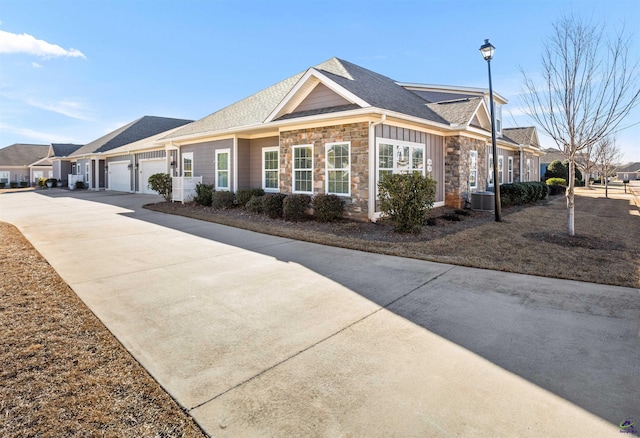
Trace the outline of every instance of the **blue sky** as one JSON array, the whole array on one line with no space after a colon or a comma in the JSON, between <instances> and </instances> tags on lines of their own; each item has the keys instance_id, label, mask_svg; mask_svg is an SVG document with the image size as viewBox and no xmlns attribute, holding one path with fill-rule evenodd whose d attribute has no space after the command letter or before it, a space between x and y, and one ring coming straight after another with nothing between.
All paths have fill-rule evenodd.
<instances>
[{"instance_id":1,"label":"blue sky","mask_svg":"<svg viewBox=\"0 0 640 438\"><path fill-rule=\"evenodd\" d=\"M2 0L0 8L0 148L14 143L88 142L144 115L197 119L330 58L336 56L402 82L487 87L487 67L478 50L486 37L497 47L492 66L494 89L510 101L504 109L505 126L528 126L533 122L522 113L518 96L523 81L519 66L529 72L538 71L544 38L561 14L575 14L604 23L613 31L624 25L633 34L633 52L640 57L640 0L415 1L335 0L309 1L248 0L118 1ZM640 123L619 133L617 140L626 161L640 161ZM622 125L626 126L640 122L639 108ZM543 146L554 146L550 140L542 138Z\"/></svg>"}]
</instances>

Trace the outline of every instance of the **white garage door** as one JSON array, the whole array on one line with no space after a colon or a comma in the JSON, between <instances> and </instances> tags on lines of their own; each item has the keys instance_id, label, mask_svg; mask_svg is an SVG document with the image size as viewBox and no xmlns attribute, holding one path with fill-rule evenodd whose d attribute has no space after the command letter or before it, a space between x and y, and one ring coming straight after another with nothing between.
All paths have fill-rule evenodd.
<instances>
[{"instance_id":1,"label":"white garage door","mask_svg":"<svg viewBox=\"0 0 640 438\"><path fill-rule=\"evenodd\" d=\"M121 163L110 163L108 169L108 175L109 177L108 186L110 190L116 191L131 192L131 182L130 169L128 169L128 162L123 162Z\"/></svg>"},{"instance_id":2,"label":"white garage door","mask_svg":"<svg viewBox=\"0 0 640 438\"><path fill-rule=\"evenodd\" d=\"M154 194L158 193L148 188L148 180L151 175L158 173L167 173L166 166L166 161L164 158L157 160L140 160L140 169L139 174L140 178L139 183L139 190L141 193Z\"/></svg>"}]
</instances>

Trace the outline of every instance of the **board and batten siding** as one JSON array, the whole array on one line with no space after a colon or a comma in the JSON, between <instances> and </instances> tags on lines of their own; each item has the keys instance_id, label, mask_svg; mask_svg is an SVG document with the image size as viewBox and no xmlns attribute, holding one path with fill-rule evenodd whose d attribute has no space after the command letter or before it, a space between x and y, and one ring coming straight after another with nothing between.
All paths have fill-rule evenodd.
<instances>
[{"instance_id":1,"label":"board and batten siding","mask_svg":"<svg viewBox=\"0 0 640 438\"><path fill-rule=\"evenodd\" d=\"M340 96L325 85L320 82L309 94L296 108L294 112L299 112L345 105L352 103Z\"/></svg>"},{"instance_id":2,"label":"board and batten siding","mask_svg":"<svg viewBox=\"0 0 640 438\"><path fill-rule=\"evenodd\" d=\"M411 129L382 124L375 127L375 137L385 138L391 140L403 141L422 144L425 145L425 169L426 171L428 158L432 160L432 171L428 172L437 183L436 192L436 202L444 202L444 138L440 136ZM376 156L376 172L378 161Z\"/></svg>"},{"instance_id":3,"label":"board and batten siding","mask_svg":"<svg viewBox=\"0 0 640 438\"><path fill-rule=\"evenodd\" d=\"M194 166L194 176L203 176L202 180L203 184L215 184L215 150L226 149L230 150L229 174L230 178L230 191L236 191L236 183L232 177L233 173L232 171L235 158L233 155L233 139L225 139L188 145L182 147L180 152L185 153L193 152ZM182 165L180 157L180 166Z\"/></svg>"}]
</instances>

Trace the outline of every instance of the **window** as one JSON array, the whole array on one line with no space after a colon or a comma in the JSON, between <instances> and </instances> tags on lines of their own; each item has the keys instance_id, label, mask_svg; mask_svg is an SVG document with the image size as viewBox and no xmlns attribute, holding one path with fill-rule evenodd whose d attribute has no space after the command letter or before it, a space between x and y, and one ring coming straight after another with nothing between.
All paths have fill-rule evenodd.
<instances>
[{"instance_id":1,"label":"window","mask_svg":"<svg viewBox=\"0 0 640 438\"><path fill-rule=\"evenodd\" d=\"M326 193L340 195L350 195L350 142L344 143L330 143L326 144Z\"/></svg>"},{"instance_id":2,"label":"window","mask_svg":"<svg viewBox=\"0 0 640 438\"><path fill-rule=\"evenodd\" d=\"M279 189L279 147L269 147L267 148L263 148L262 169L262 186L265 192L277 192Z\"/></svg>"},{"instance_id":3,"label":"window","mask_svg":"<svg viewBox=\"0 0 640 438\"><path fill-rule=\"evenodd\" d=\"M224 150L216 150L215 155L216 159L215 170L216 190L229 191L229 160L230 152L229 148Z\"/></svg>"},{"instance_id":4,"label":"window","mask_svg":"<svg viewBox=\"0 0 640 438\"><path fill-rule=\"evenodd\" d=\"M402 142L393 140L377 138L378 148L378 179L380 180L384 174L407 173L417 171L424 175L425 173L424 163L425 145L417 143Z\"/></svg>"},{"instance_id":5,"label":"window","mask_svg":"<svg viewBox=\"0 0 640 438\"><path fill-rule=\"evenodd\" d=\"M40 179L44 177L44 172L42 171L34 171L33 174L34 181L36 182Z\"/></svg>"},{"instance_id":6,"label":"window","mask_svg":"<svg viewBox=\"0 0 640 438\"><path fill-rule=\"evenodd\" d=\"M504 183L504 158L502 155L498 155L498 183L500 184Z\"/></svg>"},{"instance_id":7,"label":"window","mask_svg":"<svg viewBox=\"0 0 640 438\"><path fill-rule=\"evenodd\" d=\"M306 145L302 146L293 146L293 192L304 193L313 193L313 145Z\"/></svg>"},{"instance_id":8,"label":"window","mask_svg":"<svg viewBox=\"0 0 640 438\"><path fill-rule=\"evenodd\" d=\"M89 181L90 163L85 163L85 173L84 178L85 176L85 181L87 184L88 186L89 182Z\"/></svg>"},{"instance_id":9,"label":"window","mask_svg":"<svg viewBox=\"0 0 640 438\"><path fill-rule=\"evenodd\" d=\"M469 172L469 185L472 190L478 187L477 179L478 171L478 151L470 151Z\"/></svg>"},{"instance_id":10,"label":"window","mask_svg":"<svg viewBox=\"0 0 640 438\"><path fill-rule=\"evenodd\" d=\"M513 183L513 158L514 157L510 156L508 158L508 170L507 168L508 176L508 183Z\"/></svg>"},{"instance_id":11,"label":"window","mask_svg":"<svg viewBox=\"0 0 640 438\"><path fill-rule=\"evenodd\" d=\"M8 171L0 171L0 183L9 183L10 176L10 172Z\"/></svg>"},{"instance_id":12,"label":"window","mask_svg":"<svg viewBox=\"0 0 640 438\"><path fill-rule=\"evenodd\" d=\"M185 177L193 177L193 152L189 152L191 153L184 153L182 156L182 176Z\"/></svg>"},{"instance_id":13,"label":"window","mask_svg":"<svg viewBox=\"0 0 640 438\"><path fill-rule=\"evenodd\" d=\"M531 163L530 159L527 159L526 162L525 181L531 181L530 176L531 178Z\"/></svg>"},{"instance_id":14,"label":"window","mask_svg":"<svg viewBox=\"0 0 640 438\"><path fill-rule=\"evenodd\" d=\"M489 187L493 187L494 183L493 172L493 154L489 154L488 159L488 172L487 170L488 176L488 185Z\"/></svg>"}]
</instances>

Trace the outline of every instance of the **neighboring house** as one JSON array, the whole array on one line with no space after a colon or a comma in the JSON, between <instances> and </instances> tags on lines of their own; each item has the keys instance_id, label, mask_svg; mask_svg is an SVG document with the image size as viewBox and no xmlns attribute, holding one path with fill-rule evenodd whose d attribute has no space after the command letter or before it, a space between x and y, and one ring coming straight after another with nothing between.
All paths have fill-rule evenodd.
<instances>
[{"instance_id":1,"label":"neighboring house","mask_svg":"<svg viewBox=\"0 0 640 438\"><path fill-rule=\"evenodd\" d=\"M267 192L316 194L325 193L340 195L346 202L346 214L353 218L375 220L379 214L377 207L377 184L383 174L416 171L430 175L437 181L436 205L465 206L473 191L483 191L493 187L490 118L488 108L488 89L401 83L338 58L332 58L173 132L157 141L158 149L176 151L174 173L179 179L201 176L204 183L214 184L216 190L235 190L245 187L261 187ZM502 106L508 101L494 92L499 168L498 183L539 180L539 158L541 154L534 128L524 128L522 138L517 138L521 131L502 129Z\"/></svg>"},{"instance_id":2,"label":"neighboring house","mask_svg":"<svg viewBox=\"0 0 640 438\"><path fill-rule=\"evenodd\" d=\"M156 144L157 140L168 135L181 128L177 127L160 133L110 150L103 155L106 161L105 167L107 175L107 190L153 194L157 193L148 187L148 181L150 176L157 173L168 173L173 175L177 156L177 148L170 148L160 147Z\"/></svg>"},{"instance_id":3,"label":"neighboring house","mask_svg":"<svg viewBox=\"0 0 640 438\"><path fill-rule=\"evenodd\" d=\"M149 116L144 116L77 149L67 157L61 158L54 157L54 178L63 180L68 179L68 186L74 188L77 181L82 181L86 187L96 190L106 187L107 177L106 152L124 145L144 139L191 122L190 120Z\"/></svg>"},{"instance_id":4,"label":"neighboring house","mask_svg":"<svg viewBox=\"0 0 640 438\"><path fill-rule=\"evenodd\" d=\"M52 174L52 169L51 164L46 161L51 145L23 144L14 144L0 149L0 183L5 183L8 187L11 182L21 183L26 181L30 186L37 182L38 178L49 178Z\"/></svg>"},{"instance_id":5,"label":"neighboring house","mask_svg":"<svg viewBox=\"0 0 640 438\"><path fill-rule=\"evenodd\" d=\"M553 162L558 160L562 162L566 160L565 156L556 148L549 148L541 150L546 154L540 158L540 175L542 179L543 179L549 165Z\"/></svg>"},{"instance_id":6,"label":"neighboring house","mask_svg":"<svg viewBox=\"0 0 640 438\"><path fill-rule=\"evenodd\" d=\"M616 169L616 176L618 180L640 180L640 162L634 162L636 163L631 163Z\"/></svg>"},{"instance_id":7,"label":"neighboring house","mask_svg":"<svg viewBox=\"0 0 640 438\"><path fill-rule=\"evenodd\" d=\"M70 172L71 174L71 165L66 161L64 159L80 148L83 145L73 144L52 143L47 159L51 164L54 178L60 180L61 186L67 186L67 177Z\"/></svg>"}]
</instances>

